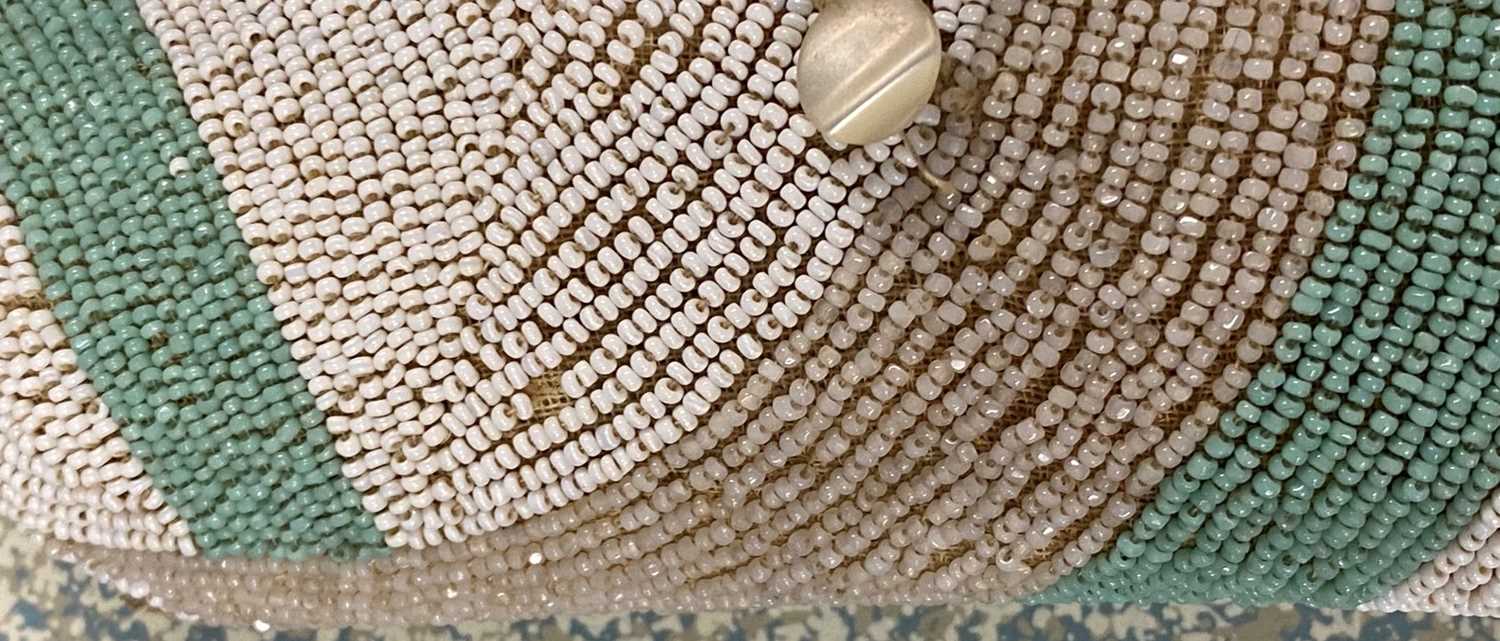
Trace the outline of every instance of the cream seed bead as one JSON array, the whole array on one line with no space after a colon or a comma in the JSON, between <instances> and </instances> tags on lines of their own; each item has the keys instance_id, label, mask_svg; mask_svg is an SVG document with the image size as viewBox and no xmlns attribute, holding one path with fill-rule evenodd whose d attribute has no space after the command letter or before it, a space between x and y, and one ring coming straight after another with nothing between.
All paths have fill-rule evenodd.
<instances>
[{"instance_id":1,"label":"cream seed bead","mask_svg":"<svg viewBox=\"0 0 1500 641\"><path fill-rule=\"evenodd\" d=\"M1500 514L1496 510L1500 496L1492 493L1473 520L1454 541L1405 581L1377 599L1362 605L1361 609L1380 611L1408 610L1472 616L1493 616L1500 601L1492 581L1496 567L1500 565L1500 538L1495 535L1500 526Z\"/></svg>"}]
</instances>

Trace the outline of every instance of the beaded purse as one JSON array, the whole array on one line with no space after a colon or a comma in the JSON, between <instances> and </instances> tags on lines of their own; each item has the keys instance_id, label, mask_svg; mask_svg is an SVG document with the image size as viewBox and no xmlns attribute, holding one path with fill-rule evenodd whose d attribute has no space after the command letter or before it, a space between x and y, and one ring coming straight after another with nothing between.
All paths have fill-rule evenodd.
<instances>
[{"instance_id":1,"label":"beaded purse","mask_svg":"<svg viewBox=\"0 0 1500 641\"><path fill-rule=\"evenodd\" d=\"M940 0L835 0L819 18L809 0L4 0L0 15L0 514L44 535L54 553L179 616L266 626L430 622L623 609L702 609L798 602L929 602L959 599L1294 602L1388 610L1499 614L1500 333L1493 328L1500 299L1500 5L1490 0Z\"/></svg>"}]
</instances>

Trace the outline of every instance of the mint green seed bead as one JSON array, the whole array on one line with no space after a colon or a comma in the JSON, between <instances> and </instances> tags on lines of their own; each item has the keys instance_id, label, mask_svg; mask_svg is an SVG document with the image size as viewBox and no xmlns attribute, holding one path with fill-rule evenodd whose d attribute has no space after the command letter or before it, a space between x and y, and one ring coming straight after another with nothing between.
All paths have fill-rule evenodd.
<instances>
[{"instance_id":1,"label":"mint green seed bead","mask_svg":"<svg viewBox=\"0 0 1500 641\"><path fill-rule=\"evenodd\" d=\"M1433 296L1433 291L1423 287L1413 287L1401 293L1401 303L1419 311L1431 311L1437 298Z\"/></svg>"},{"instance_id":2,"label":"mint green seed bead","mask_svg":"<svg viewBox=\"0 0 1500 641\"><path fill-rule=\"evenodd\" d=\"M1481 95L1475 102L1472 107L1473 112L1485 116L1494 116L1500 113L1500 97L1489 95Z\"/></svg>"}]
</instances>

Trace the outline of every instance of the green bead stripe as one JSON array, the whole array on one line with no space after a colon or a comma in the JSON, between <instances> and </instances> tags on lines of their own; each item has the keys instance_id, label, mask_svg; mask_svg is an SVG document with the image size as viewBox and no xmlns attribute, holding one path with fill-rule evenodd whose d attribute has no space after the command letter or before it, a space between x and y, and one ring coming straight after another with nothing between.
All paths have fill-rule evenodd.
<instances>
[{"instance_id":1,"label":"green bead stripe","mask_svg":"<svg viewBox=\"0 0 1500 641\"><path fill-rule=\"evenodd\" d=\"M86 373L123 426L122 433L170 504L188 521L198 546L210 555L301 557L318 554L346 557L383 548L382 539L340 469L340 458L282 337L216 174L162 50L129 0L15 0L0 6L0 143L0 188L19 214L25 242L33 253L46 293Z\"/></svg>"},{"instance_id":2,"label":"green bead stripe","mask_svg":"<svg viewBox=\"0 0 1500 641\"><path fill-rule=\"evenodd\" d=\"M1159 486L1157 496L1108 550L1037 598L1041 601L1199 601L1227 599L1250 605L1290 601L1350 608L1385 593L1450 543L1500 481L1500 450L1494 446L1500 411L1500 333L1493 328L1500 299L1500 148L1495 118L1500 115L1500 7L1487 0L1443 1L1399 0L1380 78L1382 93L1346 196L1325 225L1324 243L1290 303L1298 318L1284 324L1268 363L1194 454Z\"/></svg>"}]
</instances>

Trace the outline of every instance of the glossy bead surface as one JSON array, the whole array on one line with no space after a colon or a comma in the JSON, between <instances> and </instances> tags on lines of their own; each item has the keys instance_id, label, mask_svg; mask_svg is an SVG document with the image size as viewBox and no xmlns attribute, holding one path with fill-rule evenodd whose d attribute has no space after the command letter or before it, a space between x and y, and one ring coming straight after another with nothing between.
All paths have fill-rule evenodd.
<instances>
[{"instance_id":1,"label":"glossy bead surface","mask_svg":"<svg viewBox=\"0 0 1500 641\"><path fill-rule=\"evenodd\" d=\"M797 85L803 110L829 141L861 146L893 136L911 124L918 111L933 95L942 61L939 32L930 10L916 0L823 0L799 48Z\"/></svg>"}]
</instances>

